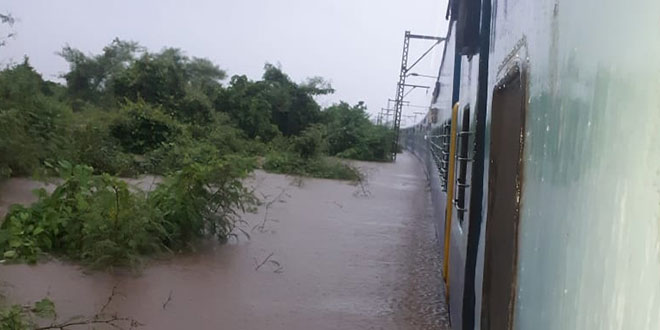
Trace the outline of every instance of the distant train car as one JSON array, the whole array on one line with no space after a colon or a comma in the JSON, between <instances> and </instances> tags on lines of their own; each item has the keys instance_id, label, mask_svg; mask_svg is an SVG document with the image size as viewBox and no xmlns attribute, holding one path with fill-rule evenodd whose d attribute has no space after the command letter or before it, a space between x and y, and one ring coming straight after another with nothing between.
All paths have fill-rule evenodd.
<instances>
[{"instance_id":1,"label":"distant train car","mask_svg":"<svg viewBox=\"0 0 660 330\"><path fill-rule=\"evenodd\" d=\"M660 1L656 0L452 0L447 11L449 30L431 108L431 125L404 130L399 141L426 163L430 176L437 234L445 250L444 276L447 282L452 329L660 329Z\"/></svg>"}]
</instances>

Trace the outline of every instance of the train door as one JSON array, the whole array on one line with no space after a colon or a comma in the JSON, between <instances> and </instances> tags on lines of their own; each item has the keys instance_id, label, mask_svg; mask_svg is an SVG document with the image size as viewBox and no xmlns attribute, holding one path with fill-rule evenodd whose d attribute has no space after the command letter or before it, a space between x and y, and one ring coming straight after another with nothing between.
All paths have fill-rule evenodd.
<instances>
[{"instance_id":1,"label":"train door","mask_svg":"<svg viewBox=\"0 0 660 330\"><path fill-rule=\"evenodd\" d=\"M522 163L521 159L524 145L525 101L525 80L520 70L516 68L496 87L493 93L490 138L490 155L488 193L488 207L485 240L485 252L481 323L481 329L497 330L513 328L516 288L518 249L518 233L522 172Z\"/></svg>"}]
</instances>

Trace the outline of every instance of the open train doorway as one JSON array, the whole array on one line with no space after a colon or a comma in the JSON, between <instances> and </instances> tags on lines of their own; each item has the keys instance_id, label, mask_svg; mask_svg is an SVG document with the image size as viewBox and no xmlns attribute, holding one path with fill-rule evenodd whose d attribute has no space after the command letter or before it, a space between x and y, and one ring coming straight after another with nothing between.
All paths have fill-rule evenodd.
<instances>
[{"instance_id":1,"label":"open train doorway","mask_svg":"<svg viewBox=\"0 0 660 330\"><path fill-rule=\"evenodd\" d=\"M525 78L520 68L516 67L496 86L493 92L490 138L490 156L488 188L488 207L485 240L485 250L481 329L496 330L513 329L516 289L518 250L518 234L522 176L522 157L524 145L526 96Z\"/></svg>"}]
</instances>

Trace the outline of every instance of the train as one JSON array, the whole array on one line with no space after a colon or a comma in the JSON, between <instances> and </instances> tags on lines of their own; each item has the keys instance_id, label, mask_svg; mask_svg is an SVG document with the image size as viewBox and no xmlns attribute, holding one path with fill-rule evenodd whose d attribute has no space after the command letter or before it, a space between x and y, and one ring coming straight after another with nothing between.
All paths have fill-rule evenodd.
<instances>
[{"instance_id":1,"label":"train","mask_svg":"<svg viewBox=\"0 0 660 330\"><path fill-rule=\"evenodd\" d=\"M430 183L436 235L444 255L442 274L445 280L452 329L660 329L660 0L449 0L447 11L438 15L449 24L434 91L426 117L413 126L401 129L398 143L423 161Z\"/></svg>"}]
</instances>

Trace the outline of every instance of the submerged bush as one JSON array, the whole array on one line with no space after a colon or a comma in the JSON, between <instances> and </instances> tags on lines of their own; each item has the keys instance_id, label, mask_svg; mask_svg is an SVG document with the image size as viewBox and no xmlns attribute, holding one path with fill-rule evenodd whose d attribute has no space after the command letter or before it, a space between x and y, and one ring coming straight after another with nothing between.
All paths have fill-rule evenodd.
<instances>
[{"instance_id":1,"label":"submerged bush","mask_svg":"<svg viewBox=\"0 0 660 330\"><path fill-rule=\"evenodd\" d=\"M270 172L276 173L306 176L329 179L345 180L356 181L360 179L362 175L358 169L342 161L328 157L303 158L295 153L273 151L266 155L263 165L263 169Z\"/></svg>"},{"instance_id":2,"label":"submerged bush","mask_svg":"<svg viewBox=\"0 0 660 330\"><path fill-rule=\"evenodd\" d=\"M149 197L150 206L159 212L158 214L167 234L164 243L170 248L178 249L184 247L195 239L208 236L215 236L221 241L226 241L233 233L236 226L240 221L240 212L250 211L257 201L251 192L244 187L240 179L245 178L253 168L254 162L248 159L233 157L204 164L191 163L164 181Z\"/></svg>"},{"instance_id":3,"label":"submerged bush","mask_svg":"<svg viewBox=\"0 0 660 330\"><path fill-rule=\"evenodd\" d=\"M190 163L149 194L129 188L125 182L107 174L95 175L92 167L62 162L60 172L63 181L50 196L43 189L38 192L39 200L30 207L16 205L12 206L0 228L0 253L4 259L36 262L40 255L47 253L64 256L94 266L121 265L135 265L141 256L189 246L195 239L214 236L224 241L230 236L240 220L239 213L254 205L256 201L251 192L244 188L241 181L252 167L250 159L227 158L206 164Z\"/></svg>"},{"instance_id":4,"label":"submerged bush","mask_svg":"<svg viewBox=\"0 0 660 330\"><path fill-rule=\"evenodd\" d=\"M183 168L183 166L192 162L205 163L218 158L230 155L236 155L249 156L263 151L264 145L258 141L245 139L241 131L231 125L226 115L222 114L216 114L207 126L195 125L183 126L179 134L171 140L161 143L159 147L145 154L146 159L149 163L145 171L158 174L166 174Z\"/></svg>"},{"instance_id":5,"label":"submerged bush","mask_svg":"<svg viewBox=\"0 0 660 330\"><path fill-rule=\"evenodd\" d=\"M162 247L159 238L164 232L161 225L152 218L144 194L130 191L126 183L109 175L94 175L91 166L73 166L68 163L61 163L60 173L63 181L50 196L43 189L38 192L39 200L30 207L15 205L11 208L0 228L0 251L6 259L20 259L30 262L35 262L41 253L46 252L61 255L90 264L133 264L139 255L158 251Z\"/></svg>"},{"instance_id":6,"label":"submerged bush","mask_svg":"<svg viewBox=\"0 0 660 330\"><path fill-rule=\"evenodd\" d=\"M343 161L329 157L320 157L312 160L308 162L305 168L305 174L311 176L328 179L346 180L353 181L361 180L362 174L358 169Z\"/></svg>"},{"instance_id":7,"label":"submerged bush","mask_svg":"<svg viewBox=\"0 0 660 330\"><path fill-rule=\"evenodd\" d=\"M269 145L270 150L266 155L263 160L262 168L267 171L275 173L314 177L319 178L356 181L360 179L361 175L360 171L346 162L327 156L327 147L326 128L321 125L313 125L302 132L300 136L286 137L279 137L273 140Z\"/></svg>"},{"instance_id":8,"label":"submerged bush","mask_svg":"<svg viewBox=\"0 0 660 330\"><path fill-rule=\"evenodd\" d=\"M380 126L365 127L365 133L360 142L355 145L351 146L344 150L335 154L338 157L366 161L391 161L392 143L394 136L394 132L388 128Z\"/></svg>"},{"instance_id":9,"label":"submerged bush","mask_svg":"<svg viewBox=\"0 0 660 330\"><path fill-rule=\"evenodd\" d=\"M44 298L29 305L18 305L4 306L0 307L0 330L17 330L46 329L42 327L39 327L37 320L45 318L52 318L56 316L55 305L49 298Z\"/></svg>"}]
</instances>

